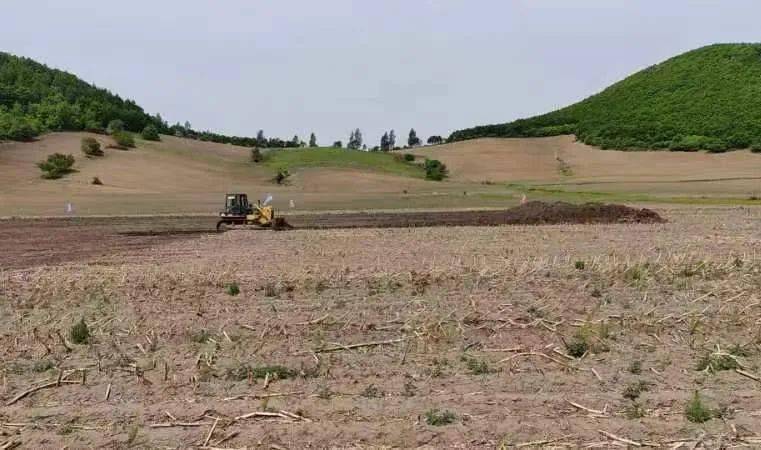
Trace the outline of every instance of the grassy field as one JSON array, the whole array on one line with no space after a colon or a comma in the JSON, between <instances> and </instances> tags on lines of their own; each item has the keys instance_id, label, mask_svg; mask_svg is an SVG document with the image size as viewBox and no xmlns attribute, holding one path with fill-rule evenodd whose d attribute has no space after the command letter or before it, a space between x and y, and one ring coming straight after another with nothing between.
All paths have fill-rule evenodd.
<instances>
[{"instance_id":1,"label":"grassy field","mask_svg":"<svg viewBox=\"0 0 761 450\"><path fill-rule=\"evenodd\" d=\"M272 149L266 150L265 165L273 169L314 168L318 167L339 168L346 168L380 172L395 175L419 178L424 178L424 171L419 165L398 160L393 154L378 152L372 152L326 147L319 148L289 149Z\"/></svg>"},{"instance_id":2,"label":"grassy field","mask_svg":"<svg viewBox=\"0 0 761 450\"><path fill-rule=\"evenodd\" d=\"M227 192L247 192L253 199L272 194L279 211L444 208L501 208L515 205L525 195L530 199L593 200L644 203L757 204L761 191L761 155L743 151L720 154L669 152L627 152L595 149L566 136L528 139L483 139L415 149L418 161L425 157L442 160L450 169L450 178L442 182L424 181L421 167L399 161L391 154L329 149L278 150L270 153L270 159L260 164L252 163L249 148L164 136L162 142L137 141L137 148L127 151L107 149L104 158L85 158L79 150L81 137L92 136L107 145L110 137L83 133L51 133L32 143L0 143L0 216L64 215L66 203L71 202L77 215L164 214L213 214L218 211ZM43 180L35 164L53 152L74 154L76 172L58 180ZM272 180L277 168L288 168L291 175L286 185L276 185ZM90 184L96 175L104 185Z\"/></svg>"}]
</instances>

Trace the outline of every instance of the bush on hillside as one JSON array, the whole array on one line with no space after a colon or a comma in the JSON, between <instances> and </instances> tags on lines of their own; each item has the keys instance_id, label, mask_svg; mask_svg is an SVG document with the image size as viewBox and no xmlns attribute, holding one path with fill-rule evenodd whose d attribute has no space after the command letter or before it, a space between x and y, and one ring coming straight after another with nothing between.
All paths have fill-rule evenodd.
<instances>
[{"instance_id":1,"label":"bush on hillside","mask_svg":"<svg viewBox=\"0 0 761 450\"><path fill-rule=\"evenodd\" d=\"M119 119L114 119L109 122L106 129L107 133L112 135L118 132L122 132L125 130L125 126L123 121Z\"/></svg>"},{"instance_id":2,"label":"bush on hillside","mask_svg":"<svg viewBox=\"0 0 761 450\"><path fill-rule=\"evenodd\" d=\"M66 155L59 153L56 153L49 155L45 161L37 163L37 165L43 173L41 178L48 179L56 179L60 178L64 175L73 172L72 166L73 167L75 160L72 155Z\"/></svg>"},{"instance_id":3,"label":"bush on hillside","mask_svg":"<svg viewBox=\"0 0 761 450\"><path fill-rule=\"evenodd\" d=\"M99 156L103 156L104 153L99 142L95 138L89 137L84 137L81 141L81 149L84 154L89 157Z\"/></svg>"},{"instance_id":4,"label":"bush on hillside","mask_svg":"<svg viewBox=\"0 0 761 450\"><path fill-rule=\"evenodd\" d=\"M91 133L102 134L107 134L105 129L99 121L95 120L89 120L85 125L84 130Z\"/></svg>"},{"instance_id":5,"label":"bush on hillside","mask_svg":"<svg viewBox=\"0 0 761 450\"><path fill-rule=\"evenodd\" d=\"M675 151L690 151L705 150L716 153L723 152L728 149L728 145L722 140L717 138L695 135L690 135L688 136L680 137L674 140L669 147L670 150Z\"/></svg>"},{"instance_id":6,"label":"bush on hillside","mask_svg":"<svg viewBox=\"0 0 761 450\"><path fill-rule=\"evenodd\" d=\"M430 159L426 159L424 164L424 168L426 173L426 179L431 180L438 181L442 180L448 176L448 170L444 164L437 160Z\"/></svg>"},{"instance_id":7,"label":"bush on hillside","mask_svg":"<svg viewBox=\"0 0 761 450\"><path fill-rule=\"evenodd\" d=\"M112 137L116 144L114 148L122 149L135 148L135 142L133 137L130 133L123 131L113 133Z\"/></svg>"},{"instance_id":8,"label":"bush on hillside","mask_svg":"<svg viewBox=\"0 0 761 450\"><path fill-rule=\"evenodd\" d=\"M407 162L413 162L415 159L415 155L409 153L405 153L407 154L404 154L404 160Z\"/></svg>"},{"instance_id":9,"label":"bush on hillside","mask_svg":"<svg viewBox=\"0 0 761 450\"><path fill-rule=\"evenodd\" d=\"M750 148L751 152L756 153L761 153L761 143L755 143L750 146Z\"/></svg>"},{"instance_id":10,"label":"bush on hillside","mask_svg":"<svg viewBox=\"0 0 761 450\"><path fill-rule=\"evenodd\" d=\"M157 128L153 125L148 125L142 130L141 136L144 140L153 141L160 141L160 137Z\"/></svg>"}]
</instances>

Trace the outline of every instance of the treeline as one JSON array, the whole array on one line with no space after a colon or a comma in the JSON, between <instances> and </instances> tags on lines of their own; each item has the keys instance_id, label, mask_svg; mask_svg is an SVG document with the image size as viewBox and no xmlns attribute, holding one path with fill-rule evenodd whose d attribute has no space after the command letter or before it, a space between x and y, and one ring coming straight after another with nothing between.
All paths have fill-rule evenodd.
<instances>
[{"instance_id":1,"label":"treeline","mask_svg":"<svg viewBox=\"0 0 761 450\"><path fill-rule=\"evenodd\" d=\"M158 114L154 116L147 113L132 100L124 99L106 90L90 84L69 73L48 67L33 60L0 52L0 140L29 140L42 133L50 131L88 131L105 133L108 125L114 121L122 122L124 131L139 133L155 132L199 140L253 147L253 146L282 148L299 146L303 143L275 138L263 140L259 137L229 136L208 131L193 130L189 123L170 125Z\"/></svg>"},{"instance_id":2,"label":"treeline","mask_svg":"<svg viewBox=\"0 0 761 450\"><path fill-rule=\"evenodd\" d=\"M171 126L167 126L163 133L185 138L218 143L230 144L239 146L263 148L297 148L307 145L296 136L289 140L285 140L278 138L265 138L263 130L259 130L256 137L235 136L231 136L215 133L208 131L195 131L187 121L184 125L176 124Z\"/></svg>"},{"instance_id":3,"label":"treeline","mask_svg":"<svg viewBox=\"0 0 761 450\"><path fill-rule=\"evenodd\" d=\"M603 148L620 149L669 149L675 151L706 150L712 152L722 152L730 149L761 148L761 44L720 44L697 49L641 71L578 103L548 114L504 124L482 126L456 131L449 136L449 142L485 137L534 137L573 134L582 142Z\"/></svg>"}]
</instances>

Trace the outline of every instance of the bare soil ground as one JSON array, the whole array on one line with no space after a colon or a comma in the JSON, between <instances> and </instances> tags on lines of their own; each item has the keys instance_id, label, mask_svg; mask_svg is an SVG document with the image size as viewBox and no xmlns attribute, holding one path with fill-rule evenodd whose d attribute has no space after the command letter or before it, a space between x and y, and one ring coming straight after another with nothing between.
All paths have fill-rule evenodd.
<instances>
[{"instance_id":1,"label":"bare soil ground","mask_svg":"<svg viewBox=\"0 0 761 450\"><path fill-rule=\"evenodd\" d=\"M4 268L21 268L44 264L49 265L76 261L123 251L150 249L161 243L174 240L195 238L199 235L216 233L217 216L162 216L158 217L92 217L13 219L0 220L0 260ZM478 211L437 211L305 214L287 216L288 229L381 228L439 226L495 226L511 224L608 223L659 223L664 220L656 213L647 209L639 209L618 205L576 205L559 202L555 203L531 202L508 210Z\"/></svg>"},{"instance_id":2,"label":"bare soil ground","mask_svg":"<svg viewBox=\"0 0 761 450\"><path fill-rule=\"evenodd\" d=\"M384 446L442 448L555 447L651 445L713 448L761 445L761 236L761 210L742 208L657 210L669 223L327 230L296 230L282 233L235 231L220 234L120 235L128 225L74 225L71 238L58 229L48 231L62 246L78 241L86 230L102 238L100 249L46 262L41 258L13 269L6 250L26 246L21 232L1 228L0 283L0 444L17 441L26 448L139 447L303 448ZM90 336L77 344L71 328L83 318ZM697 391L703 408L688 408ZM175 228L189 230L201 218ZM147 222L142 230L160 228Z\"/></svg>"}]
</instances>

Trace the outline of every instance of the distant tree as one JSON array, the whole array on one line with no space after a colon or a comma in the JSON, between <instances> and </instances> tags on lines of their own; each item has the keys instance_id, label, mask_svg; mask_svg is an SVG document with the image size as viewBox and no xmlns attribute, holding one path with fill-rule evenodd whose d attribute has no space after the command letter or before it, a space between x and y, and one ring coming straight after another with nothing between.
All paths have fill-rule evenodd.
<instances>
[{"instance_id":1,"label":"distant tree","mask_svg":"<svg viewBox=\"0 0 761 450\"><path fill-rule=\"evenodd\" d=\"M332 146L336 148L342 148L343 146L343 145L342 141L338 140L340 141L335 141Z\"/></svg>"},{"instance_id":2,"label":"distant tree","mask_svg":"<svg viewBox=\"0 0 761 450\"><path fill-rule=\"evenodd\" d=\"M435 135L433 135L428 138L427 143L431 145L435 145L443 143L443 139L441 136Z\"/></svg>"},{"instance_id":3,"label":"distant tree","mask_svg":"<svg viewBox=\"0 0 761 450\"><path fill-rule=\"evenodd\" d=\"M316 136L314 132L312 132L310 136L309 143L309 147L317 147L317 141Z\"/></svg>"},{"instance_id":4,"label":"distant tree","mask_svg":"<svg viewBox=\"0 0 761 450\"><path fill-rule=\"evenodd\" d=\"M346 148L357 150L361 148L363 143L363 139L361 131L357 128L351 133L349 141Z\"/></svg>"},{"instance_id":5,"label":"distant tree","mask_svg":"<svg viewBox=\"0 0 761 450\"><path fill-rule=\"evenodd\" d=\"M125 125L123 121L119 119L114 119L109 122L106 130L108 134L113 134L117 132L121 132L125 130L124 129Z\"/></svg>"},{"instance_id":6,"label":"distant tree","mask_svg":"<svg viewBox=\"0 0 761 450\"><path fill-rule=\"evenodd\" d=\"M394 148L396 145L396 137L394 129L390 130L388 140L389 138L389 146L388 144L389 149L394 149Z\"/></svg>"},{"instance_id":7,"label":"distant tree","mask_svg":"<svg viewBox=\"0 0 761 450\"><path fill-rule=\"evenodd\" d=\"M184 126L185 130L190 131L192 131L192 127L190 122L189 121L185 121Z\"/></svg>"},{"instance_id":8,"label":"distant tree","mask_svg":"<svg viewBox=\"0 0 761 450\"><path fill-rule=\"evenodd\" d=\"M157 128L153 125L147 125L143 130L141 134L142 138L146 140L153 141L160 141L160 137Z\"/></svg>"},{"instance_id":9,"label":"distant tree","mask_svg":"<svg viewBox=\"0 0 761 450\"><path fill-rule=\"evenodd\" d=\"M299 147L300 145L300 140L298 136L299 135L294 135L291 141L292 146L295 147Z\"/></svg>"},{"instance_id":10,"label":"distant tree","mask_svg":"<svg viewBox=\"0 0 761 450\"><path fill-rule=\"evenodd\" d=\"M389 136L388 132L384 132L384 133L381 138L380 143L380 150L385 152L389 150L390 149L389 140Z\"/></svg>"},{"instance_id":11,"label":"distant tree","mask_svg":"<svg viewBox=\"0 0 761 450\"><path fill-rule=\"evenodd\" d=\"M421 144L421 142L420 138L418 138L414 128L410 130L408 140L408 145L411 147L417 146Z\"/></svg>"},{"instance_id":12,"label":"distant tree","mask_svg":"<svg viewBox=\"0 0 761 450\"><path fill-rule=\"evenodd\" d=\"M362 150L367 151L367 145L365 144L362 145Z\"/></svg>"},{"instance_id":13,"label":"distant tree","mask_svg":"<svg viewBox=\"0 0 761 450\"><path fill-rule=\"evenodd\" d=\"M263 130L259 130L257 133L256 138L256 145L259 147L266 147L268 143Z\"/></svg>"}]
</instances>

